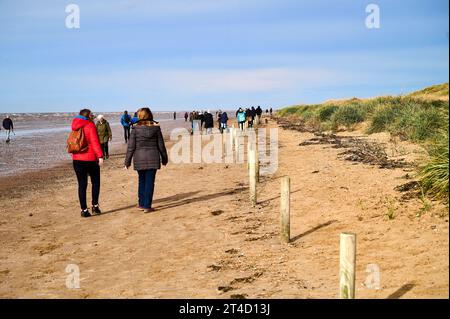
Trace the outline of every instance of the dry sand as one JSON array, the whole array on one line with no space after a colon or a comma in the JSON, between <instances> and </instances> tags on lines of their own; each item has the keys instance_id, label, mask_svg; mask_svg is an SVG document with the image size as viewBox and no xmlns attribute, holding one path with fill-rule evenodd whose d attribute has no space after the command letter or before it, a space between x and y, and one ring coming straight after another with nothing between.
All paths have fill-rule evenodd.
<instances>
[{"instance_id":1,"label":"dry sand","mask_svg":"<svg viewBox=\"0 0 450 319\"><path fill-rule=\"evenodd\" d=\"M404 178L412 170L403 168L381 169L376 166L350 162L337 158L341 150L324 145L298 146L313 134L279 129L279 168L275 175L262 177L258 189L258 206L253 208L249 202L246 164L170 164L158 172L154 205L158 210L147 215L136 209L137 173L122 170L123 154L113 155L102 169L101 207L105 214L86 219L80 218L74 175L69 164L48 171L31 173L0 180L0 298L236 298L337 298L338 291L339 234L344 231L357 233L356 298L449 298L449 267L448 208L435 202L426 205L418 198L400 202L401 194L393 188L406 182ZM281 244L279 238L279 198L280 176L291 176L292 203L291 210L291 244ZM364 286L368 264L377 264L381 273L381 287L377 290ZM66 289L66 267L70 263L80 267L81 289ZM403 147L405 157L413 154L409 144ZM393 213L394 219L388 219L388 213Z\"/></svg>"}]
</instances>

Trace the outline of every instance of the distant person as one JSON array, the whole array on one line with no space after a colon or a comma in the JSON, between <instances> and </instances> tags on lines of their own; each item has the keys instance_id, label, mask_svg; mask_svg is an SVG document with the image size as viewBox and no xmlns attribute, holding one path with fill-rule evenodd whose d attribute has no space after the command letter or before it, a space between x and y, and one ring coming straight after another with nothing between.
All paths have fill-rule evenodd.
<instances>
[{"instance_id":1,"label":"distant person","mask_svg":"<svg viewBox=\"0 0 450 319\"><path fill-rule=\"evenodd\" d=\"M90 176L92 187L92 210L93 214L102 214L99 205L100 183L100 167L103 163L103 156L95 124L90 119L91 111L88 109L82 109L72 122L72 131L82 130L86 140L87 150L76 153L72 153L73 165L76 175L78 183L78 193L81 210L81 217L90 217L91 215L87 206L86 197L86 192L88 184L88 176Z\"/></svg>"},{"instance_id":2,"label":"distant person","mask_svg":"<svg viewBox=\"0 0 450 319\"><path fill-rule=\"evenodd\" d=\"M161 167L161 163L165 166L168 162L168 156L160 127L158 123L153 120L153 116L149 108L143 108L138 111L139 122L132 128L130 139L128 146L124 165L127 170L131 165L131 161L133 158L134 170L137 170L139 182L138 185L138 208L143 210L145 214L155 210L152 205L156 172Z\"/></svg>"},{"instance_id":3,"label":"distant person","mask_svg":"<svg viewBox=\"0 0 450 319\"><path fill-rule=\"evenodd\" d=\"M246 115L245 111L241 108L239 108L236 114L237 122L238 120L238 125L242 132L244 129L244 127L246 119Z\"/></svg>"},{"instance_id":4,"label":"distant person","mask_svg":"<svg viewBox=\"0 0 450 319\"><path fill-rule=\"evenodd\" d=\"M193 133L194 127L195 111L193 111L189 113L189 121L191 125L191 134Z\"/></svg>"},{"instance_id":5,"label":"distant person","mask_svg":"<svg viewBox=\"0 0 450 319\"><path fill-rule=\"evenodd\" d=\"M259 105L256 109L257 123L258 125L261 121L261 116L263 111L262 110L260 106Z\"/></svg>"},{"instance_id":6,"label":"distant person","mask_svg":"<svg viewBox=\"0 0 450 319\"><path fill-rule=\"evenodd\" d=\"M245 110L245 115L247 127L251 127L251 109L247 108Z\"/></svg>"},{"instance_id":7,"label":"distant person","mask_svg":"<svg viewBox=\"0 0 450 319\"><path fill-rule=\"evenodd\" d=\"M221 121L222 111L219 109L216 113L216 117L218 125L218 129L221 130Z\"/></svg>"},{"instance_id":8,"label":"distant person","mask_svg":"<svg viewBox=\"0 0 450 319\"><path fill-rule=\"evenodd\" d=\"M103 115L98 115L97 120L96 126L100 144L105 159L109 159L109 153L108 142L113 140L112 139L112 131L108 122L104 117Z\"/></svg>"},{"instance_id":9,"label":"distant person","mask_svg":"<svg viewBox=\"0 0 450 319\"><path fill-rule=\"evenodd\" d=\"M131 126L137 123L138 121L137 112L135 112L131 120Z\"/></svg>"},{"instance_id":10,"label":"distant person","mask_svg":"<svg viewBox=\"0 0 450 319\"><path fill-rule=\"evenodd\" d=\"M272 117L273 111L272 107L271 109L270 107L269 114L270 112L270 117Z\"/></svg>"},{"instance_id":11,"label":"distant person","mask_svg":"<svg viewBox=\"0 0 450 319\"><path fill-rule=\"evenodd\" d=\"M204 113L204 123L206 131L206 134L210 134L212 133L212 129L214 126L214 120L213 116L209 110L208 111Z\"/></svg>"},{"instance_id":12,"label":"distant person","mask_svg":"<svg viewBox=\"0 0 450 319\"><path fill-rule=\"evenodd\" d=\"M177 113L175 111L173 114L173 120L176 120Z\"/></svg>"},{"instance_id":13,"label":"distant person","mask_svg":"<svg viewBox=\"0 0 450 319\"><path fill-rule=\"evenodd\" d=\"M228 119L227 113L225 111L221 113L220 120L220 130L222 134L224 130L227 129L227 125Z\"/></svg>"},{"instance_id":14,"label":"distant person","mask_svg":"<svg viewBox=\"0 0 450 319\"><path fill-rule=\"evenodd\" d=\"M2 125L6 132L6 143L9 143L11 138L11 132L15 133L14 132L13 122L9 115L7 115L5 119L3 121Z\"/></svg>"},{"instance_id":15,"label":"distant person","mask_svg":"<svg viewBox=\"0 0 450 319\"><path fill-rule=\"evenodd\" d=\"M185 112L184 116L185 122L187 122L189 117L189 116L188 112Z\"/></svg>"},{"instance_id":16,"label":"distant person","mask_svg":"<svg viewBox=\"0 0 450 319\"><path fill-rule=\"evenodd\" d=\"M203 130L205 118L204 113L203 111L200 111L197 116L197 119L200 120L200 132L204 131Z\"/></svg>"},{"instance_id":17,"label":"distant person","mask_svg":"<svg viewBox=\"0 0 450 319\"><path fill-rule=\"evenodd\" d=\"M202 131L201 130L202 123L200 119L200 115L198 111L193 111L192 114L191 130L191 134L195 134L194 133L198 134Z\"/></svg>"},{"instance_id":18,"label":"distant person","mask_svg":"<svg viewBox=\"0 0 450 319\"><path fill-rule=\"evenodd\" d=\"M120 122L123 127L124 131L124 135L125 143L127 143L129 139L130 135L131 123L131 118L127 111L126 110L122 113L124 114L121 116Z\"/></svg>"},{"instance_id":19,"label":"distant person","mask_svg":"<svg viewBox=\"0 0 450 319\"><path fill-rule=\"evenodd\" d=\"M256 110L254 106L252 106L250 110L250 120L249 127L253 127L255 118L256 116Z\"/></svg>"}]
</instances>

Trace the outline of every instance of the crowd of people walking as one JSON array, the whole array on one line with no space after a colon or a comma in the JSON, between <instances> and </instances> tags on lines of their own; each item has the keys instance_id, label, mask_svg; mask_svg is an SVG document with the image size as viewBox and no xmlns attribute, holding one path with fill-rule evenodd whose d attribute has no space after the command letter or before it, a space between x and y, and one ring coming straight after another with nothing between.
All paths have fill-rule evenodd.
<instances>
[{"instance_id":1,"label":"crowd of people walking","mask_svg":"<svg viewBox=\"0 0 450 319\"><path fill-rule=\"evenodd\" d=\"M105 159L109 159L109 148L108 144L113 139L111 127L104 115L94 116L90 109L82 109L72 121L71 130L68 140L68 151L72 154L73 166L78 183L78 195L82 217L90 217L91 213L88 208L86 196L89 177L92 185L91 212L96 215L102 214L99 206L100 186L100 168L103 164ZM123 128L124 138L127 148L123 169L128 170L132 163L138 175L137 208L147 213L154 211L152 204L157 170L168 164L168 157L167 152L159 123L154 120L152 112L148 107L141 108L131 117L128 111L124 111L120 118L120 123ZM230 119L226 111L218 110L214 115L209 111L194 111L184 113L184 120L191 122L192 133L196 131L211 134L216 122L221 133L228 129L228 123ZM240 129L242 130L260 123L263 110L259 107L238 108L235 115ZM8 116L3 122L3 127L10 132L14 127ZM266 113L272 115L272 109L267 109ZM174 111L172 119L176 120L176 115Z\"/></svg>"},{"instance_id":2,"label":"crowd of people walking","mask_svg":"<svg viewBox=\"0 0 450 319\"><path fill-rule=\"evenodd\" d=\"M191 121L191 133L198 132L204 132L209 135L214 127L214 119L212 113L209 111L193 111L189 113L185 112L185 121ZM255 123L257 124L261 123L261 118L264 110L259 106L253 107L247 108L239 107L236 112L235 115L238 125L241 130L254 127ZM221 133L228 129L229 115L224 111L218 110L215 114L218 128ZM272 116L272 108L266 110L266 114Z\"/></svg>"}]
</instances>

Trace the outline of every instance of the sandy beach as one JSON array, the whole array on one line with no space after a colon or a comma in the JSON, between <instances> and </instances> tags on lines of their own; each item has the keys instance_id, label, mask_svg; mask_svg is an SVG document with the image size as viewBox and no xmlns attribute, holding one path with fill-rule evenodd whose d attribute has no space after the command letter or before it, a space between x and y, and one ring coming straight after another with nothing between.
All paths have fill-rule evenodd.
<instances>
[{"instance_id":1,"label":"sandy beach","mask_svg":"<svg viewBox=\"0 0 450 319\"><path fill-rule=\"evenodd\" d=\"M275 174L261 177L258 187L258 204L253 208L249 201L247 166L242 164L169 164L157 173L154 205L156 212L145 214L135 208L137 193L137 175L133 170L123 171L124 145L103 165L100 203L104 214L84 219L79 216L76 181L69 162L48 170L25 173L19 176L2 178L0 185L0 298L337 298L339 282L339 233L354 232L357 236L356 298L449 298L448 208L437 202L425 203L413 195L409 198L393 188L407 183L412 170L408 167L387 168L345 160L338 154L343 151L325 144L304 143L314 138L314 134L279 128L279 167ZM288 175L291 179L291 244L282 244L279 237L280 177ZM66 288L66 266L76 264L80 270L80 289ZM386 152L411 161L422 153L414 146L402 141L394 147L403 150L401 155ZM380 288L367 287L366 281L371 264L380 269ZM393 150L388 137L381 133L369 137ZM277 127L276 121L270 121L267 127ZM350 134L359 137L359 131ZM169 150L173 142L167 141Z\"/></svg>"}]
</instances>

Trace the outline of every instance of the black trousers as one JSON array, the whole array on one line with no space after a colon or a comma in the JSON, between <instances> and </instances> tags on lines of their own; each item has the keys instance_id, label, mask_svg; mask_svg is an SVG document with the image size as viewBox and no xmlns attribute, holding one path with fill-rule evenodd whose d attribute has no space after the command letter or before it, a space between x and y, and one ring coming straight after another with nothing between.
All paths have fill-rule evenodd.
<instances>
[{"instance_id":1,"label":"black trousers","mask_svg":"<svg viewBox=\"0 0 450 319\"><path fill-rule=\"evenodd\" d=\"M100 188L100 167L96 161L80 161L74 160L73 163L74 170L76 174L78 182L78 193L81 210L87 209L86 194L88 183L88 176L90 176L92 187L92 205L97 205L99 200Z\"/></svg>"},{"instance_id":2,"label":"black trousers","mask_svg":"<svg viewBox=\"0 0 450 319\"><path fill-rule=\"evenodd\" d=\"M125 142L127 142L130 136L130 131L131 129L129 125L128 127L124 126L123 129L124 127L124 136Z\"/></svg>"},{"instance_id":3,"label":"black trousers","mask_svg":"<svg viewBox=\"0 0 450 319\"><path fill-rule=\"evenodd\" d=\"M100 144L104 157L105 158L109 158L109 151L108 142L104 142L106 143L102 143Z\"/></svg>"}]
</instances>

